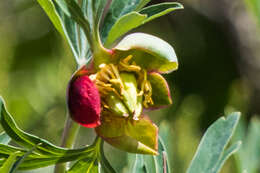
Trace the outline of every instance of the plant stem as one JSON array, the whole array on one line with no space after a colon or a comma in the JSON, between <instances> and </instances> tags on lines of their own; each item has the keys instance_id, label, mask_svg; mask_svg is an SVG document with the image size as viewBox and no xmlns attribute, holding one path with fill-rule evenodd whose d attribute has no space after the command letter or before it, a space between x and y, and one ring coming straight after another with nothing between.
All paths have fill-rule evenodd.
<instances>
[{"instance_id":1,"label":"plant stem","mask_svg":"<svg viewBox=\"0 0 260 173\"><path fill-rule=\"evenodd\" d=\"M69 148L73 148L73 146L75 142L76 137L78 133L80 126L73 121L72 120L68 114L67 115L66 121L62 136L62 142L61 147ZM55 168L54 173L64 173L66 170L66 163L62 163L64 164L56 164Z\"/></svg>"}]
</instances>

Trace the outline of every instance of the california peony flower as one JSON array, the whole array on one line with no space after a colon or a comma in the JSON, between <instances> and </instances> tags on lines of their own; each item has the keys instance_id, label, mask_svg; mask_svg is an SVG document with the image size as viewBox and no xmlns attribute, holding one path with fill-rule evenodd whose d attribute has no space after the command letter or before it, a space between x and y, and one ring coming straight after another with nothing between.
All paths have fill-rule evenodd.
<instances>
[{"instance_id":1,"label":"california peony flower","mask_svg":"<svg viewBox=\"0 0 260 173\"><path fill-rule=\"evenodd\" d=\"M139 33L135 33L127 36L113 48L102 55L94 56L90 66L84 66L79 69L72 78L68 91L68 105L71 116L73 120L86 127L94 128L97 134L110 144L120 149L130 152L148 154L157 154L158 129L156 125L152 123L147 116L143 114L143 109L154 109L169 105L172 103L169 89L167 83L160 73L167 73L177 69L178 65L176 56L172 47L166 42L156 37L147 34Z\"/></svg>"}]
</instances>

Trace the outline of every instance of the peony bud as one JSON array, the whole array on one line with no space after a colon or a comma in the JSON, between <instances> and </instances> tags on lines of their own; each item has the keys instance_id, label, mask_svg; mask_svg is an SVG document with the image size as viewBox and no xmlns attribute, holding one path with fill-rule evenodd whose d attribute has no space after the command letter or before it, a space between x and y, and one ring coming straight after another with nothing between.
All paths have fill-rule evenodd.
<instances>
[{"instance_id":1,"label":"peony bud","mask_svg":"<svg viewBox=\"0 0 260 173\"><path fill-rule=\"evenodd\" d=\"M79 76L72 80L69 86L68 91L68 105L70 113L70 115L72 119L80 124L85 127L92 128L96 127L101 124L100 123L101 102L99 93L95 85L86 74L82 76Z\"/></svg>"}]
</instances>

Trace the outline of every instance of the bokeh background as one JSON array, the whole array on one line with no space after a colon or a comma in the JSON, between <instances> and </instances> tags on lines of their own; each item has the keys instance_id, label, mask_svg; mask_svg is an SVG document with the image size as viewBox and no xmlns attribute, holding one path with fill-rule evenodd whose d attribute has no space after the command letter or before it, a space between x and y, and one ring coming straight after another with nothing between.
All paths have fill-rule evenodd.
<instances>
[{"instance_id":1,"label":"bokeh background","mask_svg":"<svg viewBox=\"0 0 260 173\"><path fill-rule=\"evenodd\" d=\"M158 111L151 112L150 116L158 125L163 123L162 127L168 126L167 146L168 146L172 169L174 173L184 173L191 159L204 132L216 119L233 111L242 111L242 121L246 128L253 116L257 122L257 114L260 114L260 10L260 0L206 0L179 0L185 6L184 10L175 11L168 15L160 18L135 30L155 35L169 42L174 47L178 57L180 65L178 70L165 76L169 82L174 103L171 107ZM66 116L66 104L65 100L67 84L76 66L70 49L52 25L44 12L35 0L1 0L0 5L0 93L6 101L8 109L20 127L26 131L42 137L58 145L60 140ZM107 145L107 156L117 170L123 172L128 157L122 152ZM92 143L95 134L92 130L81 128L76 147ZM232 157L225 166L221 173L240 172L238 160L240 160ZM51 168L39 170L33 172L51 172ZM151 3L163 2L158 0L153 0Z\"/></svg>"}]
</instances>

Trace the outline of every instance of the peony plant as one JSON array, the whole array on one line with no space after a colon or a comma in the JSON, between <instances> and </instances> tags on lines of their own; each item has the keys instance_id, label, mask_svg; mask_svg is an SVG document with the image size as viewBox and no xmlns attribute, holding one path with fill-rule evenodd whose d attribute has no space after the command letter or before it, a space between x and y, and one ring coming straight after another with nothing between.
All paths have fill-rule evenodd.
<instances>
[{"instance_id":1,"label":"peony plant","mask_svg":"<svg viewBox=\"0 0 260 173\"><path fill-rule=\"evenodd\" d=\"M56 164L54 173L88 173L103 172L112 173L116 172L105 157L103 146L104 141L118 149L130 153L136 153L136 159L130 171L135 173L142 172L171 172L164 143L159 136L158 128L146 114L147 111L166 107L172 104L170 90L166 81L162 75L178 69L178 61L173 47L158 37L143 33L129 33L129 31L152 20L183 7L179 2L168 2L147 6L149 0L82 0L78 1L72 0L37 0L61 35L69 45L77 64L77 68L68 83L67 92L67 99L68 115L66 124L64 129L62 146L58 147L39 137L27 133L20 129L6 109L3 99L0 99L0 122L5 132L0 135L0 166L0 172L7 172L11 173L17 170L29 170ZM218 172L226 159L239 148L240 143L227 150L225 155L221 154L224 150L238 122L239 114L231 115L227 120L218 120L205 135L201 144L188 170L189 173L196 172L209 172L207 170ZM87 128L94 128L97 136L93 144L77 149L73 149L76 135L80 126ZM205 153L211 150L217 151L204 167L199 166L206 157ZM8 145L11 139L23 148ZM226 128L224 132L216 138L218 130ZM209 145L211 142L220 144L215 146ZM70 166L66 163L73 161L74 165ZM143 158L140 154L145 154L149 156Z\"/></svg>"}]
</instances>

